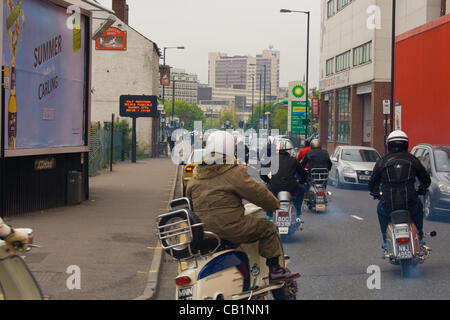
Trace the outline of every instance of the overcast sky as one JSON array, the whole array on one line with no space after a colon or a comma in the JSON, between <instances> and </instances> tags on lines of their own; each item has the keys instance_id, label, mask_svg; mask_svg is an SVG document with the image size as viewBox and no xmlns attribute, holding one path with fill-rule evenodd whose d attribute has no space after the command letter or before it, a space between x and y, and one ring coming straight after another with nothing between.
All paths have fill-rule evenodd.
<instances>
[{"instance_id":1,"label":"overcast sky","mask_svg":"<svg viewBox=\"0 0 450 320\"><path fill-rule=\"evenodd\" d=\"M280 52L280 87L287 87L289 81L302 79L306 71L306 32L307 21L306 14L295 13L283 14L278 11L283 8L294 10L311 11L310 52L310 87L318 86L319 77L320 6L321 0L127 0L130 9L129 24L134 28L156 43L160 48L172 46L185 46L186 50L166 50L166 63L177 68L184 68L187 72L197 74L201 83L208 83L208 52L222 52L231 55L248 55L255 56L271 45ZM98 0L103 5L111 9L112 0Z\"/></svg>"}]
</instances>

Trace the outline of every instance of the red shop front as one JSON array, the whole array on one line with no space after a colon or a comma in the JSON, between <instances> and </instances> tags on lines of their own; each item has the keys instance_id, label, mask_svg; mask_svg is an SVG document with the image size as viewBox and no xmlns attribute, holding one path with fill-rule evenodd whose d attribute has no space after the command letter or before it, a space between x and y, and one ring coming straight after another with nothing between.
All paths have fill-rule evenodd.
<instances>
[{"instance_id":1,"label":"red shop front","mask_svg":"<svg viewBox=\"0 0 450 320\"><path fill-rule=\"evenodd\" d=\"M410 136L410 148L419 143L427 143L435 145L450 145L450 13L435 20L396 37L395 82L395 101L402 106L397 110L395 122Z\"/></svg>"}]
</instances>

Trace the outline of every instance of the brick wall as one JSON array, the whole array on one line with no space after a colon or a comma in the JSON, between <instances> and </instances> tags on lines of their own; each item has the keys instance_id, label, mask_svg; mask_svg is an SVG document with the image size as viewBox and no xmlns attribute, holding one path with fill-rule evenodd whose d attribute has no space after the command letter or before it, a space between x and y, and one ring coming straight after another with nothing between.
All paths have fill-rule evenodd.
<instances>
[{"instance_id":1,"label":"brick wall","mask_svg":"<svg viewBox=\"0 0 450 320\"><path fill-rule=\"evenodd\" d=\"M372 129L371 131L372 141L370 146L376 149L380 154L384 154L384 143L385 129L384 125L383 104L383 99L390 99L391 91L391 82L372 82ZM390 132L388 129L388 135Z\"/></svg>"}]
</instances>

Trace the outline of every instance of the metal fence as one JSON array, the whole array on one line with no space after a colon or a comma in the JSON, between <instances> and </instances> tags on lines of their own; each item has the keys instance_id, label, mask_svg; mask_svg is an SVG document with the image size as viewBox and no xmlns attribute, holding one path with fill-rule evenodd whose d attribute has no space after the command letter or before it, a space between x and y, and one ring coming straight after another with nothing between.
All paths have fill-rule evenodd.
<instances>
[{"instance_id":1,"label":"metal fence","mask_svg":"<svg viewBox=\"0 0 450 320\"><path fill-rule=\"evenodd\" d=\"M89 169L89 176L95 176L99 171L109 167L111 159L111 124L106 122L102 125L101 123L96 123L91 125L90 140ZM114 128L113 139L113 155L112 159L113 163L120 161L125 161L125 159L129 158L129 149L126 145L124 139L125 138L124 133L121 129Z\"/></svg>"}]
</instances>

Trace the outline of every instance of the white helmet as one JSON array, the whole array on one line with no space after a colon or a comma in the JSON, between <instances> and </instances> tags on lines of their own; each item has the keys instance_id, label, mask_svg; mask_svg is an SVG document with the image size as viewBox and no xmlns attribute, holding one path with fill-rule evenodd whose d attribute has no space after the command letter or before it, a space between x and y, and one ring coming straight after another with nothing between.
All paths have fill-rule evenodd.
<instances>
[{"instance_id":1,"label":"white helmet","mask_svg":"<svg viewBox=\"0 0 450 320\"><path fill-rule=\"evenodd\" d=\"M276 145L277 151L288 151L293 149L293 145L291 141L289 140L279 140Z\"/></svg>"},{"instance_id":2,"label":"white helmet","mask_svg":"<svg viewBox=\"0 0 450 320\"><path fill-rule=\"evenodd\" d=\"M388 148L389 152L393 153L398 152L407 152L408 150L409 145L409 141L408 137L405 132L404 132L400 130L396 130L391 133L388 137Z\"/></svg>"},{"instance_id":3,"label":"white helmet","mask_svg":"<svg viewBox=\"0 0 450 320\"><path fill-rule=\"evenodd\" d=\"M405 142L409 142L409 139L406 133L400 130L395 130L397 131L393 131L388 137L388 143L391 142L398 141Z\"/></svg>"},{"instance_id":4,"label":"white helmet","mask_svg":"<svg viewBox=\"0 0 450 320\"><path fill-rule=\"evenodd\" d=\"M235 147L235 140L232 134L228 132L224 131L216 131L209 136L206 143L206 147L205 156L209 161L204 161L209 164L218 163L223 163L226 159L226 163L234 163Z\"/></svg>"}]
</instances>

